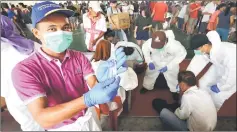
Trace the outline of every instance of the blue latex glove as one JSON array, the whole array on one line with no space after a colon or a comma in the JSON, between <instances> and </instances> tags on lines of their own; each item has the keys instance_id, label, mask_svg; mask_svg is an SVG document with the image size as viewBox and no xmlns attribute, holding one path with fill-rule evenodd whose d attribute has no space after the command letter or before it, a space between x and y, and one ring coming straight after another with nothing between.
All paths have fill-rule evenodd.
<instances>
[{"instance_id":1,"label":"blue latex glove","mask_svg":"<svg viewBox=\"0 0 237 132\"><path fill-rule=\"evenodd\" d=\"M164 68L163 66L163 68L158 71L162 73L163 73L167 71L168 69L166 65Z\"/></svg>"},{"instance_id":2,"label":"blue latex glove","mask_svg":"<svg viewBox=\"0 0 237 132\"><path fill-rule=\"evenodd\" d=\"M109 79L109 68L113 66L114 64L113 62L109 61L104 61L106 62L101 62L99 66L97 71L96 76L99 82L102 82L108 79ZM123 67L123 66L126 62L126 56L124 52L122 46L120 49L119 47L116 51L116 59L117 65L116 63L117 69L117 74L119 74L125 72L127 69L127 67Z\"/></svg>"},{"instance_id":3,"label":"blue latex glove","mask_svg":"<svg viewBox=\"0 0 237 132\"><path fill-rule=\"evenodd\" d=\"M107 103L112 101L117 94L117 93L119 86L120 81L120 77L116 78L118 79L113 78L97 84L88 92L83 95L84 97L84 101L86 106L89 107L99 104L102 104Z\"/></svg>"},{"instance_id":4,"label":"blue latex glove","mask_svg":"<svg viewBox=\"0 0 237 132\"><path fill-rule=\"evenodd\" d=\"M154 70L155 68L155 67L154 63L150 62L149 64L149 68L150 70Z\"/></svg>"},{"instance_id":5,"label":"blue latex glove","mask_svg":"<svg viewBox=\"0 0 237 132\"><path fill-rule=\"evenodd\" d=\"M219 93L220 91L218 87L216 86L218 85L213 85L212 87L211 85L211 90L216 93Z\"/></svg>"}]
</instances>

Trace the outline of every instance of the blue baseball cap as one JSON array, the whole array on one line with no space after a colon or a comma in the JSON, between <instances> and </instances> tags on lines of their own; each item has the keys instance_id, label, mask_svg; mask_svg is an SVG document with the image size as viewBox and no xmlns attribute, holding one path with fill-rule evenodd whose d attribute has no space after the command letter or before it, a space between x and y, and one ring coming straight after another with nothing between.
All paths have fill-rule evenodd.
<instances>
[{"instance_id":1,"label":"blue baseball cap","mask_svg":"<svg viewBox=\"0 0 237 132\"><path fill-rule=\"evenodd\" d=\"M49 1L45 1L45 2L38 3L33 6L32 9L32 16L31 14L32 24L35 29L37 23L38 23L44 18L50 15L51 14L56 13L60 13L66 15L68 17L70 17L74 15L74 11L68 9L64 9L59 5L55 3Z\"/></svg>"}]
</instances>

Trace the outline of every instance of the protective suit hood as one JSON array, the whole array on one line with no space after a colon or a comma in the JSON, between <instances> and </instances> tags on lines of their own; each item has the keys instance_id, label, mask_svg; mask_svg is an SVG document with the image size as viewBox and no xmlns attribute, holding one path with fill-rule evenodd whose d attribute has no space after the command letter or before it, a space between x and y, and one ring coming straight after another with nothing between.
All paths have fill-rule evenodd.
<instances>
[{"instance_id":1,"label":"protective suit hood","mask_svg":"<svg viewBox=\"0 0 237 132\"><path fill-rule=\"evenodd\" d=\"M175 36L172 30L168 30L164 31L166 35L167 38L170 39L175 39Z\"/></svg>"},{"instance_id":2,"label":"protective suit hood","mask_svg":"<svg viewBox=\"0 0 237 132\"><path fill-rule=\"evenodd\" d=\"M210 52L210 57L211 61L215 63L216 62L218 62L217 58L220 58L218 59L222 58L221 56L221 52L219 52L220 47L222 42L221 41L219 34L215 31L211 31L207 33L207 36L209 40L212 44L212 48Z\"/></svg>"}]
</instances>

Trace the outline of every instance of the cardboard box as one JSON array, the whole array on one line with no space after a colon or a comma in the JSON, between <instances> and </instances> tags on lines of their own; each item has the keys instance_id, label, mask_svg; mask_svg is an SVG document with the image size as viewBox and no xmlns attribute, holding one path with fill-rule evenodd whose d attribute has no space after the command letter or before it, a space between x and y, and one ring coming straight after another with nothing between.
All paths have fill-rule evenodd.
<instances>
[{"instance_id":1,"label":"cardboard box","mask_svg":"<svg viewBox=\"0 0 237 132\"><path fill-rule=\"evenodd\" d=\"M114 24L120 29L125 29L130 28L130 20L129 13L117 13L119 14L115 14L111 16L111 18ZM111 28L114 29L114 27Z\"/></svg>"}]
</instances>

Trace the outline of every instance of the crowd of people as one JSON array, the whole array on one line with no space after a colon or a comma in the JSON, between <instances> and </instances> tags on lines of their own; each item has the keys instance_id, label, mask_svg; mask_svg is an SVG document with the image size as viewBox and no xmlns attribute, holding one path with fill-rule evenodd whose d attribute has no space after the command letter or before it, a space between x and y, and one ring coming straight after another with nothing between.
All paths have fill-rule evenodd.
<instances>
[{"instance_id":1,"label":"crowd of people","mask_svg":"<svg viewBox=\"0 0 237 132\"><path fill-rule=\"evenodd\" d=\"M236 3L221 1L200 1L180 2L148 1L139 3L130 1L120 2L113 0L104 2L93 1L80 3L70 1L58 4L49 1L39 2L32 6L27 6L20 2L17 6L2 3L1 20L1 97L4 98L9 112L20 125L23 131L101 131L100 114L110 115L115 120L111 120L113 129L118 131L116 118L121 114L126 96L126 91L134 90L138 85L138 76L145 72L141 94L151 93L157 83L164 83L158 79L163 76L174 101L173 105L160 98L152 100L152 106L158 113L164 125L178 131L211 131L215 129L217 122L217 113L223 105L236 91L236 64L236 39L230 40L232 33L236 33ZM172 28L177 28L191 36L190 48L195 54L186 70L180 72L180 65L187 55L187 50L175 36ZM76 51L69 48L73 41L73 32L77 30L81 27L85 34L84 40L89 53L93 54L92 59L85 56L83 52ZM131 25L128 29L122 29L113 21L112 16L121 13L128 13ZM40 44L28 38L24 33L25 27L39 40ZM213 64L198 82L196 77L205 68L208 63ZM137 39L135 43L128 40L131 36Z\"/></svg>"}]
</instances>

